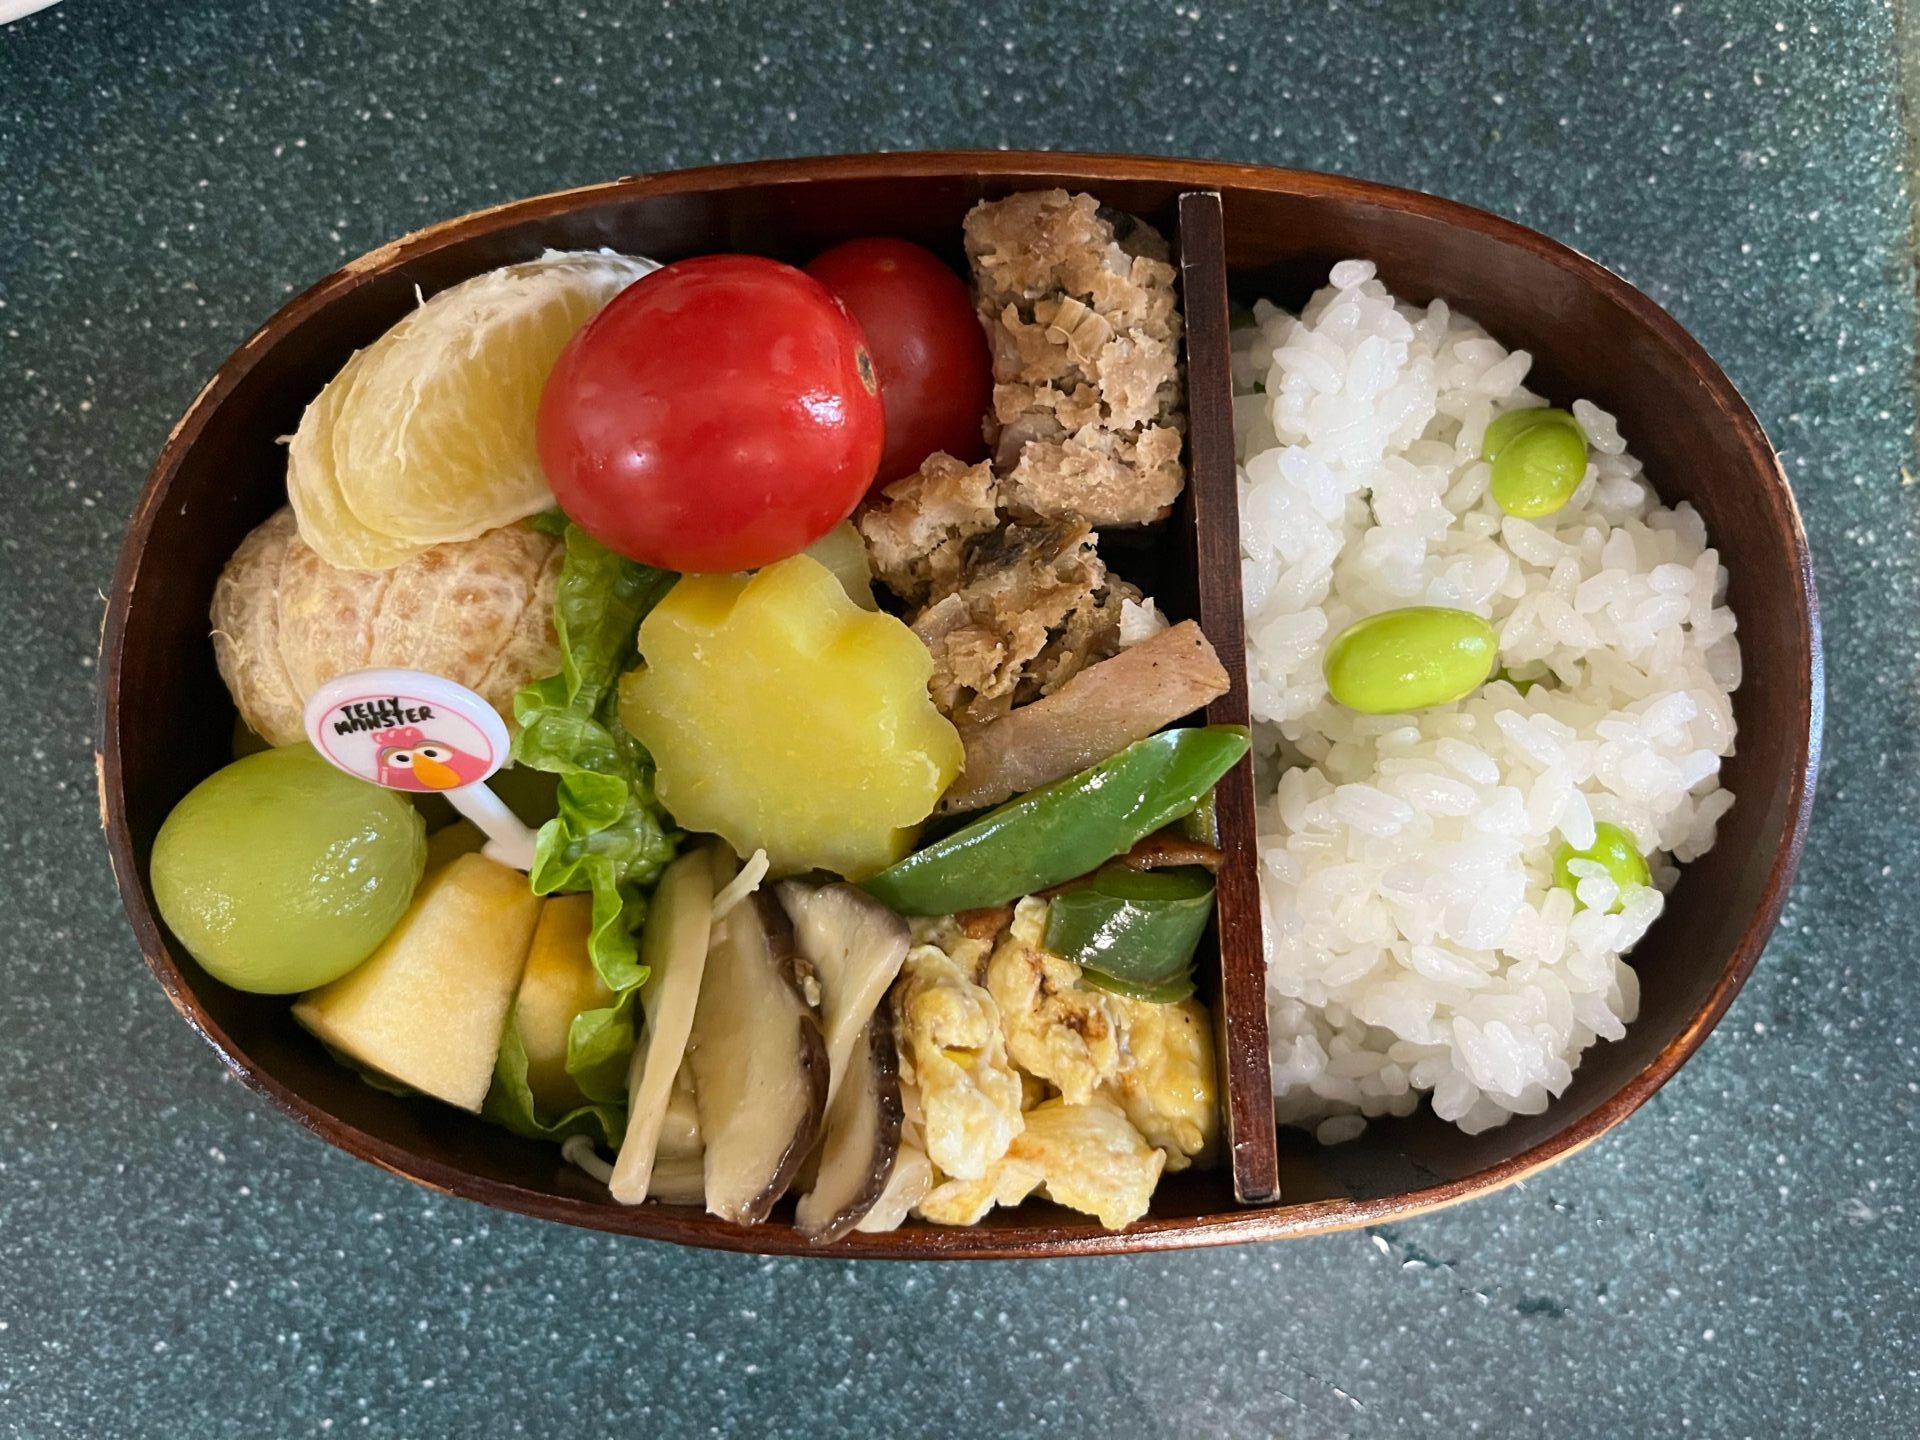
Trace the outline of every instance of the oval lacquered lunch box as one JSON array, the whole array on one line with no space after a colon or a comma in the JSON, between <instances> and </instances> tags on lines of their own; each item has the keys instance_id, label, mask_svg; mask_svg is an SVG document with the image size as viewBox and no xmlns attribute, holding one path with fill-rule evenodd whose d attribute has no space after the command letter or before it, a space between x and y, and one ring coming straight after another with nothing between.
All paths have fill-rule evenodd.
<instances>
[{"instance_id":1,"label":"oval lacquered lunch box","mask_svg":"<svg viewBox=\"0 0 1920 1440\"><path fill-rule=\"evenodd\" d=\"M110 592L100 675L100 809L115 873L143 955L179 1012L250 1087L331 1144L429 1188L537 1217L679 1243L747 1251L912 1258L1035 1257L1163 1249L1296 1236L1395 1219L1494 1190L1566 1157L1626 1119L1697 1049L1750 973L1778 917L1805 838L1817 765L1822 697L1820 636L1808 551L1790 491L1762 429L1725 375L1670 315L1606 268L1523 226L1432 196L1343 178L1241 165L1131 156L963 152L865 155L757 163L640 176L506 204L422 229L350 263L291 300L225 362L173 431L137 505ZM1723 776L1739 797L1711 851L1686 867L1663 916L1634 952L1642 1009L1623 1039L1588 1050L1569 1088L1543 1112L1470 1136L1423 1109L1334 1147L1274 1124L1250 765L1242 764L1221 788L1218 921L1201 954L1199 982L1216 1020L1226 1141L1220 1166L1165 1177L1146 1218L1123 1230L1036 1200L960 1229L918 1224L811 1248L792 1226L790 1202L763 1225L740 1228L685 1206L620 1206L554 1147L516 1138L468 1114L365 1086L292 1021L284 999L235 992L207 975L168 932L155 907L148 862L157 829L184 792L228 760L233 711L208 642L208 609L217 575L238 541L284 501L285 437L339 366L427 295L488 269L555 249L609 248L664 260L723 250L802 261L840 240L867 235L901 235L958 260L961 218L981 199L1058 186L1151 221L1173 243L1186 319L1189 481L1150 579L1170 614L1199 620L1235 680L1205 718L1246 724L1238 510L1229 369L1229 303L1261 296L1297 307L1342 258L1366 256L1395 293L1418 304L1440 295L1534 358L1534 388L1589 397L1616 416L1666 500L1692 502L1728 569L1746 669L1733 701L1740 743Z\"/></svg>"}]
</instances>

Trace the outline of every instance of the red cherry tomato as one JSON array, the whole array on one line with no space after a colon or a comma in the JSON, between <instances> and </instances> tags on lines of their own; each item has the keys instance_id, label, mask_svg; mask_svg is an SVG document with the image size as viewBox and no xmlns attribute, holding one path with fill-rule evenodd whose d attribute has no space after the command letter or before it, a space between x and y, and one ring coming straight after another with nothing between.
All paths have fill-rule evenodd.
<instances>
[{"instance_id":1,"label":"red cherry tomato","mask_svg":"<svg viewBox=\"0 0 1920 1440\"><path fill-rule=\"evenodd\" d=\"M885 237L849 241L818 256L804 268L843 300L866 334L885 403L887 442L876 479L881 485L913 473L930 453L942 450L972 464L986 456L982 422L991 404L992 378L988 346L965 283L931 252L905 241Z\"/></svg>"},{"instance_id":2,"label":"red cherry tomato","mask_svg":"<svg viewBox=\"0 0 1920 1440\"><path fill-rule=\"evenodd\" d=\"M759 567L799 552L847 517L871 484L883 449L885 418L873 366L858 325L828 289L795 268L759 256L715 255L680 261L649 274L618 295L567 345L545 384L538 419L539 454L556 499L568 516L607 547L642 563L681 572L729 571Z\"/></svg>"}]
</instances>

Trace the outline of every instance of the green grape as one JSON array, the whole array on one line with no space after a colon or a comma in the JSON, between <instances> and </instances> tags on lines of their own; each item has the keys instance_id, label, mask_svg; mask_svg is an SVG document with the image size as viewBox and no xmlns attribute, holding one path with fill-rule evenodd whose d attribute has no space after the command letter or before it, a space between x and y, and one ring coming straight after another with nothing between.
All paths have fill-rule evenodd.
<instances>
[{"instance_id":1,"label":"green grape","mask_svg":"<svg viewBox=\"0 0 1920 1440\"><path fill-rule=\"evenodd\" d=\"M404 915L425 867L425 826L405 796L347 776L303 744L251 754L214 773L185 796L167 818L154 842L150 872L156 901L168 926L209 974L237 989L272 994L302 991L338 978L367 958Z\"/></svg>"}]
</instances>

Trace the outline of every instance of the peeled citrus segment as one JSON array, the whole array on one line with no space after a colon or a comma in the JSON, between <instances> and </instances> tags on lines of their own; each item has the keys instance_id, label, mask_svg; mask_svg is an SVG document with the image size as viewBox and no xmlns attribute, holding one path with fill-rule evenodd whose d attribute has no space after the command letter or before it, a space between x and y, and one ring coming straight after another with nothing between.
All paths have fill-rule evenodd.
<instances>
[{"instance_id":1,"label":"peeled citrus segment","mask_svg":"<svg viewBox=\"0 0 1920 1440\"><path fill-rule=\"evenodd\" d=\"M535 419L545 378L568 341L610 298L654 267L650 262L587 253L557 254L484 274L435 296L404 324L369 348L334 439L341 491L356 517L373 530L421 543L469 538L547 508L553 502L535 446Z\"/></svg>"},{"instance_id":2,"label":"peeled citrus segment","mask_svg":"<svg viewBox=\"0 0 1920 1440\"><path fill-rule=\"evenodd\" d=\"M531 583L527 603L509 636L485 673L472 683L472 688L505 717L512 719L515 692L529 681L554 673L560 666L553 616L556 584L565 559L564 546L554 544Z\"/></svg>"},{"instance_id":3,"label":"peeled citrus segment","mask_svg":"<svg viewBox=\"0 0 1920 1440\"><path fill-rule=\"evenodd\" d=\"M330 564L297 538L289 547L281 567L277 603L277 626L276 644L287 673L301 702L322 684L338 675L368 667L374 620L394 571L378 569L344 569Z\"/></svg>"},{"instance_id":4,"label":"peeled citrus segment","mask_svg":"<svg viewBox=\"0 0 1920 1440\"><path fill-rule=\"evenodd\" d=\"M389 569L349 569L330 565L299 538L292 513L283 509L244 539L220 575L210 613L216 660L238 710L249 727L272 745L287 745L304 737L304 701L321 683L369 665L424 669L475 689L509 720L516 689L559 668L560 658L553 623L554 585L563 556L560 542L523 524L502 527L470 540L423 547Z\"/></svg>"},{"instance_id":5,"label":"peeled citrus segment","mask_svg":"<svg viewBox=\"0 0 1920 1440\"><path fill-rule=\"evenodd\" d=\"M374 570L390 568L408 558L419 546L372 530L359 521L346 502L337 474L335 440L346 404L368 352L356 352L307 408L289 448L288 491L302 541L331 565L347 569Z\"/></svg>"},{"instance_id":6,"label":"peeled citrus segment","mask_svg":"<svg viewBox=\"0 0 1920 1440\"><path fill-rule=\"evenodd\" d=\"M656 267L651 261L604 252L550 252L539 259L491 271L438 293L352 359L307 409L290 450L288 482L304 540L327 561L352 568L388 568L425 545L471 538L545 509L553 502L535 447L535 417L546 376L568 341L613 295Z\"/></svg>"}]
</instances>

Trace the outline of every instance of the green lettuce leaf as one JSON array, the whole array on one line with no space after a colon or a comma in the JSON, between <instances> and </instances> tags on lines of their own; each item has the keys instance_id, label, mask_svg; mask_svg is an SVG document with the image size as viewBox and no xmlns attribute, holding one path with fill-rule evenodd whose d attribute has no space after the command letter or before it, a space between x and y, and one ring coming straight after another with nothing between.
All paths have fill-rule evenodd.
<instances>
[{"instance_id":1,"label":"green lettuce leaf","mask_svg":"<svg viewBox=\"0 0 1920 1440\"><path fill-rule=\"evenodd\" d=\"M678 578L675 574L629 561L600 545L577 526L569 524L564 532L565 560L555 588L555 625L562 657L562 672L532 686L549 706L557 701L578 714L595 715L617 678L636 656L638 624Z\"/></svg>"},{"instance_id":2,"label":"green lettuce leaf","mask_svg":"<svg viewBox=\"0 0 1920 1440\"><path fill-rule=\"evenodd\" d=\"M665 830L650 786L650 767L636 766L631 779L585 771L564 776L559 790L559 814L539 830L530 882L536 893L592 892L593 904L589 952L602 981L617 994L632 989L646 979L646 969L639 964L636 935L646 913L643 887L650 884L675 853L677 837Z\"/></svg>"},{"instance_id":3,"label":"green lettuce leaf","mask_svg":"<svg viewBox=\"0 0 1920 1440\"><path fill-rule=\"evenodd\" d=\"M638 623L678 577L619 557L570 523L565 529L565 560L556 585L554 621L562 658L561 671L522 688L515 696L515 762L558 774L557 815L539 830L530 884L537 893L590 892L593 897L593 926L589 947L595 968L610 989L622 994L645 980L634 937L645 914L644 892L676 852L679 835L670 829L653 789L651 756L619 724L614 683L635 660Z\"/></svg>"},{"instance_id":4,"label":"green lettuce leaf","mask_svg":"<svg viewBox=\"0 0 1920 1440\"><path fill-rule=\"evenodd\" d=\"M589 1100L620 1106L624 1116L628 1065L637 1038L635 1004L639 991L635 989L622 993L612 1006L582 1012L574 1017L569 1032L565 1069Z\"/></svg>"},{"instance_id":5,"label":"green lettuce leaf","mask_svg":"<svg viewBox=\"0 0 1920 1440\"><path fill-rule=\"evenodd\" d=\"M607 1148L617 1150L625 1131L625 1103L587 1103L551 1120L540 1114L527 1081L527 1060L514 1016L510 1012L504 1032L493 1079L482 1109L483 1117L530 1139L560 1141L575 1135L585 1135ZM570 1034L568 1068L572 1068L574 1035ZM585 1014L575 1019L576 1034Z\"/></svg>"}]
</instances>

